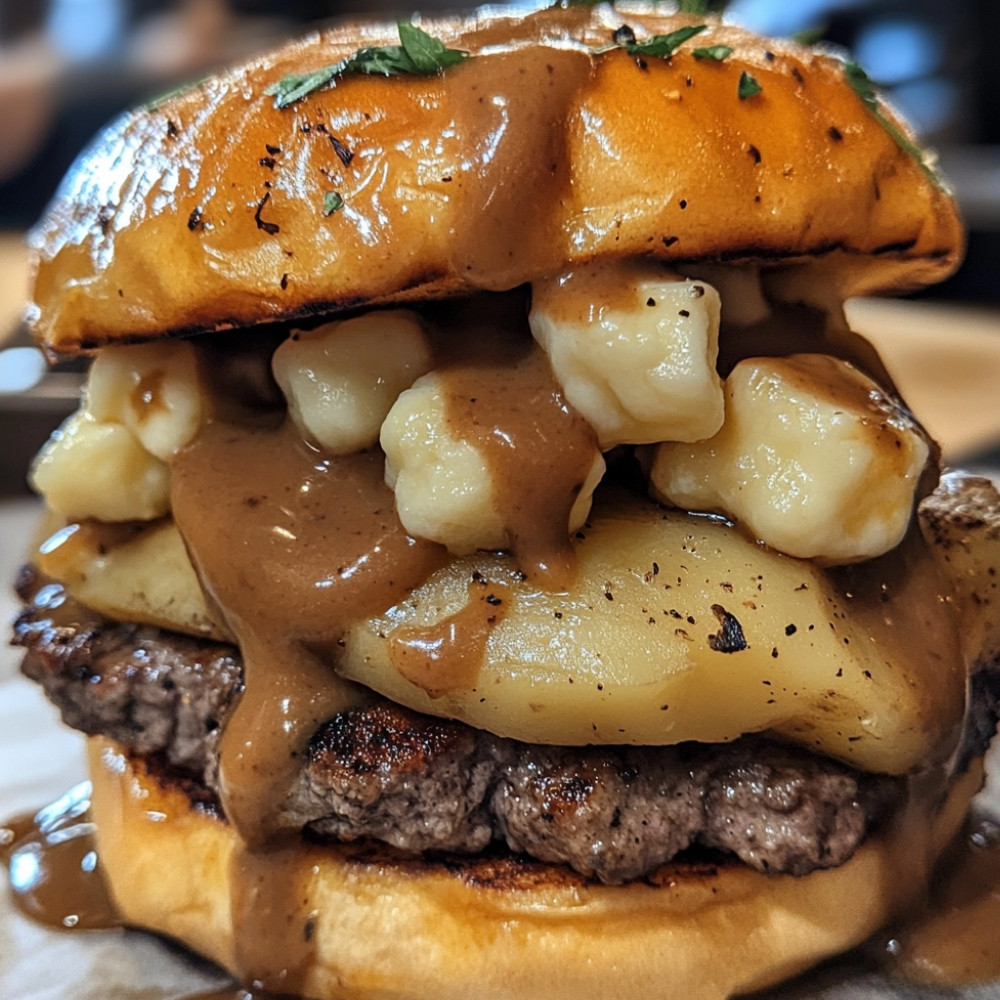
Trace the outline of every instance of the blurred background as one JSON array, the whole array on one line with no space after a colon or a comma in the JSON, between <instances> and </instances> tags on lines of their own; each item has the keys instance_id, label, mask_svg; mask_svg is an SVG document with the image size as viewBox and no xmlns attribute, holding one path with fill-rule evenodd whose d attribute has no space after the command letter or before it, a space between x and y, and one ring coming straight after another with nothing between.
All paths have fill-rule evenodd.
<instances>
[{"instance_id":1,"label":"blurred background","mask_svg":"<svg viewBox=\"0 0 1000 1000\"><path fill-rule=\"evenodd\" d=\"M325 20L363 12L398 12L398 0L99 0L0 0L0 343L8 348L0 351L0 497L22 489L24 467L39 443L70 408L78 379L71 371L38 383L41 361L18 326L24 295L23 231L37 218L79 149L114 114ZM972 316L978 329L996 327L995 345L1000 341L1000 192L1000 86L997 81L1000 2L992 0L730 0L726 18L766 33L823 39L849 49L938 152L958 194L970 231L968 256L957 276L921 296L950 306L951 312L919 312L933 327ZM958 450L1000 466L1000 418ZM1000 366L985 398L1000 397ZM965 386L965 375L954 374L957 389Z\"/></svg>"}]
</instances>

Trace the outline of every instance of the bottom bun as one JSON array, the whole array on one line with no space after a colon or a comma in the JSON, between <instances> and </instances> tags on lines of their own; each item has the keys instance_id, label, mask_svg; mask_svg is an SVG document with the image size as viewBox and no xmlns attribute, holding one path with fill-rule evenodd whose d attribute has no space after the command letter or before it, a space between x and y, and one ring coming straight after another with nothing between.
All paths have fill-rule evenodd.
<instances>
[{"instance_id":1,"label":"bottom bun","mask_svg":"<svg viewBox=\"0 0 1000 1000\"><path fill-rule=\"evenodd\" d=\"M101 864L124 922L169 936L218 963L247 985L257 982L271 991L325 1000L500 1000L582 997L599 1000L669 997L710 1000L763 988L861 942L881 927L900 903L901 886L914 891L913 852L900 849L900 836L871 837L845 866L801 877L762 874L739 864L668 865L649 880L616 887L595 884L565 869L507 857L410 859L384 848L304 842L254 855L243 849L232 827L196 803L181 785L167 783L108 741L91 740L90 761ZM931 844L926 816L918 833L922 855L940 846L956 834L980 776L970 772L935 818Z\"/></svg>"}]
</instances>

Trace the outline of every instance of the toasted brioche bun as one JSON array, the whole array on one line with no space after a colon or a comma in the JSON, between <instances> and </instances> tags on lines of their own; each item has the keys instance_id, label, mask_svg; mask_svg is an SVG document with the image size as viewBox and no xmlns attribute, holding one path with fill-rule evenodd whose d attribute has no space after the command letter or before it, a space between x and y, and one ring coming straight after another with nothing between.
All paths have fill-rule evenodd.
<instances>
[{"instance_id":1,"label":"toasted brioche bun","mask_svg":"<svg viewBox=\"0 0 1000 1000\"><path fill-rule=\"evenodd\" d=\"M36 274L33 315L39 337L49 352L63 355L112 343L292 319L367 305L407 302L482 289L504 289L598 258L640 256L669 261L750 260L776 265L821 256L828 258L830 279L843 295L911 287L943 278L955 268L963 242L955 204L931 168L901 146L848 82L843 61L821 51L769 40L715 22L668 58L631 56L621 49L592 56L625 23L640 40L698 22L689 16L664 16L647 7L601 5L524 13L494 10L419 22L432 36L474 57L435 76L350 76L281 110L267 90L290 73L309 73L350 55L361 46L399 44L395 26L343 27L310 36L115 123L82 156L31 238ZM723 60L695 58L694 48L724 45L734 50ZM758 81L760 93L741 100L738 91L744 71ZM344 208L324 215L325 196L336 191ZM910 131L880 103L878 112L906 137Z\"/></svg>"},{"instance_id":2,"label":"toasted brioche bun","mask_svg":"<svg viewBox=\"0 0 1000 1000\"><path fill-rule=\"evenodd\" d=\"M355 845L298 844L281 855L277 876L295 910L265 911L271 901L261 895L256 927L234 926L234 877L252 883L261 876L237 863L239 840L230 826L197 807L180 787L169 787L113 744L95 738L89 743L94 807L102 869L125 922L175 938L248 982L254 975L245 962L264 939L282 955L303 955L301 941L310 942L301 973L290 973L288 989L319 1000L397 1000L434 996L442 1000L541 1000L579 996L600 1000L666 997L713 1000L771 985L860 943L884 925L909 892L920 891L917 871L955 835L983 773L977 765L955 786L946 804L929 822L908 823L906 839L890 834L871 837L845 865L803 877L761 874L742 865L669 865L646 881L613 887L592 883L564 868L510 859L428 861Z\"/></svg>"}]
</instances>

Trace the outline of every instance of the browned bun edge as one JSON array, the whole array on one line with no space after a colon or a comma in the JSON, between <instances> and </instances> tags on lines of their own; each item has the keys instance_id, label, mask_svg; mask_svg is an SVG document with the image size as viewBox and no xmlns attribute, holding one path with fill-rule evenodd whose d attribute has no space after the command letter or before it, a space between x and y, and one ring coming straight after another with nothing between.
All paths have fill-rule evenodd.
<instances>
[{"instance_id":1,"label":"browned bun edge","mask_svg":"<svg viewBox=\"0 0 1000 1000\"><path fill-rule=\"evenodd\" d=\"M39 338L52 353L71 353L112 343L277 321L516 285L595 259L641 257L664 261L751 260L773 267L818 256L829 259L843 295L921 285L947 276L958 263L963 239L954 201L926 165L900 146L847 82L842 61L820 51L762 38L714 21L669 58L634 58L621 49L593 56L624 23L641 39L693 23L689 15L665 16L649 6L579 6L515 14L495 9L420 21L428 33L474 57L438 75L388 78L353 74L283 110L267 90L287 74L316 70L371 44L398 44L395 25L354 25L312 35L113 124L81 158L31 237L36 276L33 311ZM734 49L725 60L695 59L694 48L721 45ZM745 72L758 81L760 93L740 99L738 83ZM325 214L325 198L336 191L343 208Z\"/></svg>"},{"instance_id":2,"label":"browned bun edge","mask_svg":"<svg viewBox=\"0 0 1000 1000\"><path fill-rule=\"evenodd\" d=\"M238 839L230 826L194 806L181 788L165 786L113 744L95 738L89 748L101 863L125 922L170 936L241 976L237 935L253 951L251 934L287 935L289 954L309 955L296 990L319 1000L468 1000L541 1000L579 996L600 1000L670 997L713 1000L776 983L863 941L884 924L911 880L899 878L898 841L871 837L845 866L803 877L762 875L743 866L668 867L647 882L615 887L593 884L561 868L537 865L423 862L359 848L302 843L282 861L280 880L295 911L272 913L260 927L234 927L232 899L235 873L243 880L256 877L237 866ZM943 844L955 833L978 780L965 781L937 820L936 839ZM265 913L270 901L261 897L253 912Z\"/></svg>"}]
</instances>

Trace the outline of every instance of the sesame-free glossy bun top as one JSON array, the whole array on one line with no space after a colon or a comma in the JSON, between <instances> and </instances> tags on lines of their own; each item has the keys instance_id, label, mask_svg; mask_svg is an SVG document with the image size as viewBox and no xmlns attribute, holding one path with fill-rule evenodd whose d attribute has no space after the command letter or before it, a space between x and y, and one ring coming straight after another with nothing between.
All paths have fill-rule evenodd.
<instances>
[{"instance_id":1,"label":"sesame-free glossy bun top","mask_svg":"<svg viewBox=\"0 0 1000 1000\"><path fill-rule=\"evenodd\" d=\"M518 12L499 8L419 22L426 32L473 57L434 76L347 76L281 110L267 90L286 75L319 69L367 45L398 45L396 25L345 25L297 41L111 125L74 166L31 238L36 275L32 314L40 340L53 353L71 353L111 343L284 320L353 308L510 287L597 258L639 256L665 261L752 260L774 267L823 255L842 295L909 287L944 278L957 264L963 239L954 201L932 172L890 134L880 115L910 134L883 104L874 115L848 81L837 57L714 22L667 58L631 55L620 47L594 55L626 23L639 41L700 21L687 15L664 16L647 7L601 5ZM694 49L726 45L734 51L724 59L697 58ZM760 87L751 97L740 94L744 72Z\"/></svg>"}]
</instances>

